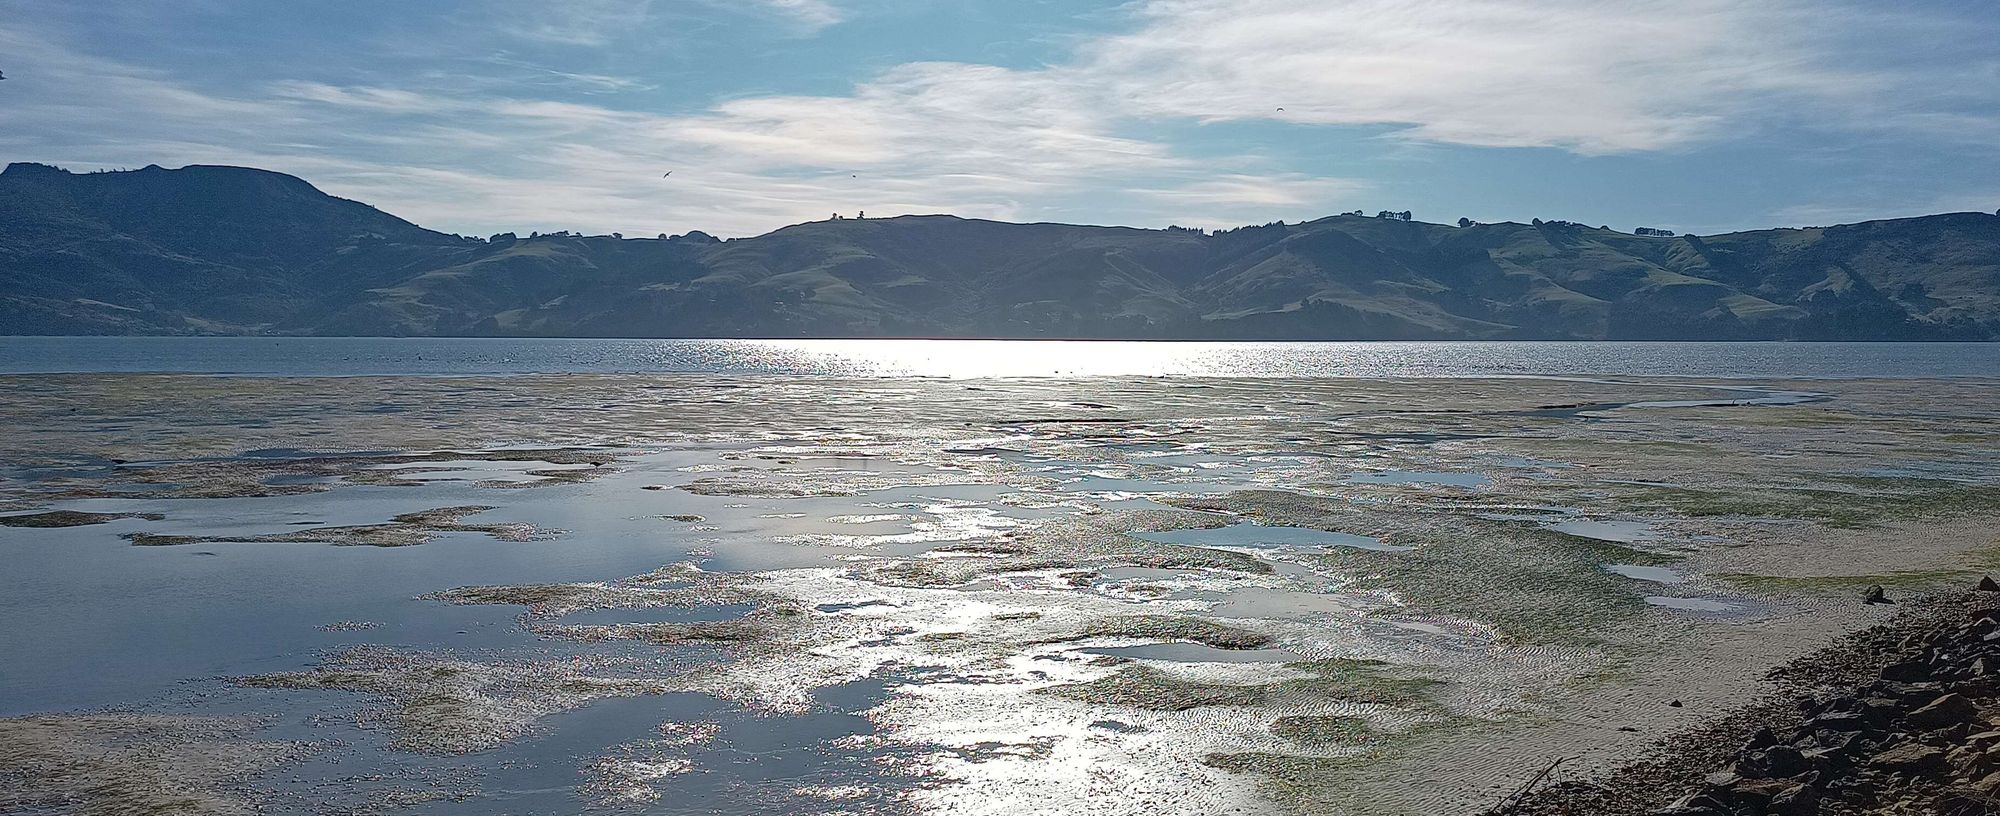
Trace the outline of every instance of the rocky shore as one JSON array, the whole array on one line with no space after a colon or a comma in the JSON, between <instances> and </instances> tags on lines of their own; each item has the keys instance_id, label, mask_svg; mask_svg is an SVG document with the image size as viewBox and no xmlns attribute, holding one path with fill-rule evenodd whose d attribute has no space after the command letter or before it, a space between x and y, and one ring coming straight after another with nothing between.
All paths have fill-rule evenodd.
<instances>
[{"instance_id":1,"label":"rocky shore","mask_svg":"<svg viewBox=\"0 0 2000 816\"><path fill-rule=\"evenodd\" d=\"M1599 780L1564 782L1521 795L1492 812L1509 816L1608 816L1612 814L1655 814L1659 816L1842 816L1849 814L1935 814L1942 816L2000 815L2000 586L1988 579L1977 590L1913 600L1894 618L1772 672L1772 695L1704 727L1663 740L1649 757Z\"/></svg>"}]
</instances>

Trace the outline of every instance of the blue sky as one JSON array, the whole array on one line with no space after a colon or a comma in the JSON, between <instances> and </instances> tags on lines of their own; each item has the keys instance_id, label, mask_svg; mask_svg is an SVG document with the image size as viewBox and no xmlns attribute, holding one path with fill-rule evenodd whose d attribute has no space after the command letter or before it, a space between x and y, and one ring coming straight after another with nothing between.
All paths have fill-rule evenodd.
<instances>
[{"instance_id":1,"label":"blue sky","mask_svg":"<svg viewBox=\"0 0 2000 816\"><path fill-rule=\"evenodd\" d=\"M0 160L53 162L74 169L232 163L284 171L436 229L474 234L513 230L746 235L839 213L946 213L1001 219L1214 227L1311 218L1354 209L1411 209L1423 221L1556 219L1706 232L2000 207L2000 15L1988 0L1887 3L1820 0L665 0L342 2L0 0Z\"/></svg>"}]
</instances>

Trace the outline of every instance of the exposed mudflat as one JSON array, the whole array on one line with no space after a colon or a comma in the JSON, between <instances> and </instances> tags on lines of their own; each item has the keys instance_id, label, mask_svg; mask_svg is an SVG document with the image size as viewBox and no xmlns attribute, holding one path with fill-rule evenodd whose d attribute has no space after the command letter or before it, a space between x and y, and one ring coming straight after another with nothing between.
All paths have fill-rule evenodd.
<instances>
[{"instance_id":1,"label":"exposed mudflat","mask_svg":"<svg viewBox=\"0 0 2000 816\"><path fill-rule=\"evenodd\" d=\"M1168 379L956 380L624 375L342 379L52 375L0 377L0 424L33 430L0 438L0 667L0 805L27 812L521 813L526 812L1019 814L1466 814L1490 807L1557 756L1568 781L1611 775L1664 735L1717 722L1773 689L1769 671L1893 613L1859 601L1872 584L1903 600L1975 579L2000 558L2000 388L1978 380L1770 382Z\"/></svg>"}]
</instances>

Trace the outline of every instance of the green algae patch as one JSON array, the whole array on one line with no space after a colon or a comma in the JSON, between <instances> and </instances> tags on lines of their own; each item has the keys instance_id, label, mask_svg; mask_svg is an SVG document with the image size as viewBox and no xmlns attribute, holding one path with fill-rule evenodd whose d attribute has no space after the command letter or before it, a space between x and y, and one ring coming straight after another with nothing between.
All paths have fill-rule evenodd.
<instances>
[{"instance_id":1,"label":"green algae patch","mask_svg":"<svg viewBox=\"0 0 2000 816\"><path fill-rule=\"evenodd\" d=\"M1964 566L1919 570L1899 570L1875 574L1803 576L1776 576L1736 572L1715 573L1711 577L1747 591L1768 593L1833 594L1858 593L1872 586L1917 590L1933 589L1943 584L1979 579L2000 565L2000 546L1989 546L1971 552Z\"/></svg>"},{"instance_id":2,"label":"green algae patch","mask_svg":"<svg viewBox=\"0 0 2000 816\"><path fill-rule=\"evenodd\" d=\"M1647 609L1632 580L1604 570L1603 564L1662 565L1672 559L1618 544L1546 530L1472 522L1456 535L1433 538L1410 552L1386 553L1361 550L1332 550L1313 557L1321 566L1354 576L1354 588L1392 591L1409 607L1430 613L1469 619L1486 624L1511 642L1553 645L1585 645L1599 642L1606 629Z\"/></svg>"},{"instance_id":3,"label":"green algae patch","mask_svg":"<svg viewBox=\"0 0 2000 816\"><path fill-rule=\"evenodd\" d=\"M1610 637L1620 623L1647 610L1643 593L1632 579L1605 570L1607 563L1657 567L1679 560L1614 542L1541 528L1532 520L1482 518L1495 510L1488 500L1431 497L1422 502L1358 502L1339 497L1266 490L1167 501L1184 508L1225 513L1267 524L1353 531L1398 546L1394 551L1334 546L1301 556L1317 573L1343 577L1343 591L1383 593L1407 611L1468 620L1487 626L1508 642L1544 645L1595 645Z\"/></svg>"},{"instance_id":4,"label":"green algae patch","mask_svg":"<svg viewBox=\"0 0 2000 816\"><path fill-rule=\"evenodd\" d=\"M584 642L616 640L640 640L663 646L695 644L713 644L735 646L750 646L773 641L780 633L768 614L755 613L742 619L685 623L642 623L578 626L542 626L535 630L541 634Z\"/></svg>"},{"instance_id":5,"label":"green algae patch","mask_svg":"<svg viewBox=\"0 0 2000 816\"><path fill-rule=\"evenodd\" d=\"M1040 692L1088 703L1124 706L1154 711L1180 711L1213 706L1255 707L1295 703L1304 700L1325 700L1392 705L1429 705L1430 696L1443 681L1407 675L1389 664L1335 659L1287 665L1303 675L1269 683L1244 685L1209 682L1187 678L1147 665L1127 665L1113 673L1091 681L1051 687Z\"/></svg>"},{"instance_id":6,"label":"green algae patch","mask_svg":"<svg viewBox=\"0 0 2000 816\"><path fill-rule=\"evenodd\" d=\"M1158 641L1181 641L1198 643L1221 649L1239 650L1260 648L1271 643L1273 638L1266 634L1197 617L1161 615L1135 615L1102 619L1091 622L1082 631L1082 637L1111 637L1134 638Z\"/></svg>"},{"instance_id":7,"label":"green algae patch","mask_svg":"<svg viewBox=\"0 0 2000 816\"><path fill-rule=\"evenodd\" d=\"M407 752L440 755L464 754L490 749L530 731L541 718L578 707L600 698L664 693L672 689L658 680L595 677L585 674L574 660L549 663L474 663L431 654L401 652L375 647L359 647L342 652L314 671L277 673L239 678L234 683L249 688L302 691L335 691L368 694L380 701L380 707L364 713L359 725L387 724L396 736L394 747Z\"/></svg>"},{"instance_id":8,"label":"green algae patch","mask_svg":"<svg viewBox=\"0 0 2000 816\"><path fill-rule=\"evenodd\" d=\"M128 518L155 521L163 520L166 516L155 513L120 514L114 513L96 513L76 511L48 511L39 513L0 516L0 526L23 528L62 528L102 524Z\"/></svg>"},{"instance_id":9,"label":"green algae patch","mask_svg":"<svg viewBox=\"0 0 2000 816\"><path fill-rule=\"evenodd\" d=\"M1474 733L1497 726L1494 721L1460 716L1443 716L1394 731L1368 730L1365 724L1330 725L1352 734L1351 738L1309 745L1323 750L1349 748L1343 753L1314 755L1261 751L1211 753L1202 759L1204 765L1234 772L1255 774L1263 778L1262 788L1279 806L1275 812L1298 813L1346 813L1350 812L1437 813L1438 809L1401 807L1380 810L1355 810L1355 792L1382 778L1385 760L1391 760L1429 739ZM1336 721L1349 718L1299 718Z\"/></svg>"},{"instance_id":10,"label":"green algae patch","mask_svg":"<svg viewBox=\"0 0 2000 816\"><path fill-rule=\"evenodd\" d=\"M1274 735L1305 747L1316 747L1334 744L1349 744L1361 741L1376 733L1374 728L1365 718L1346 716L1318 715L1291 715L1280 717L1272 722L1270 729Z\"/></svg>"},{"instance_id":11,"label":"green algae patch","mask_svg":"<svg viewBox=\"0 0 2000 816\"><path fill-rule=\"evenodd\" d=\"M112 816L133 815L205 814L243 816L260 812L259 804L236 789L253 778L307 756L313 749L304 743L255 741L250 737L264 725L254 719L187 717L122 713L39 715L0 719L0 812L13 814L72 813Z\"/></svg>"},{"instance_id":12,"label":"green algae patch","mask_svg":"<svg viewBox=\"0 0 2000 816\"><path fill-rule=\"evenodd\" d=\"M421 596L421 600L439 601L456 605L517 605L527 607L532 615L538 617L557 617L575 611L610 608L643 608L658 605L675 605L675 596L664 590L593 583L555 584L462 587Z\"/></svg>"},{"instance_id":13,"label":"green algae patch","mask_svg":"<svg viewBox=\"0 0 2000 816\"><path fill-rule=\"evenodd\" d=\"M1271 687L1267 685L1236 685L1209 683L1185 679L1148 666L1127 666L1114 673L1092 681L1052 687L1041 692L1086 703L1116 705L1155 711L1180 711L1209 706L1253 706L1262 704L1271 698Z\"/></svg>"},{"instance_id":14,"label":"green algae patch","mask_svg":"<svg viewBox=\"0 0 2000 816\"><path fill-rule=\"evenodd\" d=\"M2000 511L2000 485L1966 483L1934 479L1895 477L1837 476L1829 479L1856 489L1837 489L1802 487L1735 487L1723 489L1653 486L1626 493L1618 500L1635 508L1673 512L1692 517L1734 516L1812 521L1839 528L1866 528L1891 520L1947 518Z\"/></svg>"},{"instance_id":15,"label":"green algae patch","mask_svg":"<svg viewBox=\"0 0 2000 816\"><path fill-rule=\"evenodd\" d=\"M1393 665L1378 661L1332 658L1322 660L1288 664L1288 668L1308 672L1311 677L1283 682L1290 688L1342 700L1390 705L1426 704L1443 681L1432 678L1408 675Z\"/></svg>"},{"instance_id":16,"label":"green algae patch","mask_svg":"<svg viewBox=\"0 0 2000 816\"><path fill-rule=\"evenodd\" d=\"M292 496L326 491L342 484L417 487L428 483L409 476L455 469L441 463L460 462L518 463L527 462L566 466L525 471L531 480L481 480L476 485L487 488L527 488L589 481L615 471L608 464L618 456L614 451L586 448L543 448L539 449L449 450L408 453L305 455L292 457L235 456L118 465L116 491L81 483L48 482L44 485L50 498L240 498Z\"/></svg>"},{"instance_id":17,"label":"green algae patch","mask_svg":"<svg viewBox=\"0 0 2000 816\"><path fill-rule=\"evenodd\" d=\"M516 523L494 524L473 524L462 521L465 517L495 508L487 506L457 506L402 514L383 524L333 527L251 536L191 536L130 533L122 537L138 546L172 546L200 543L322 543L338 546L400 547L422 545L434 540L438 534L455 532L480 533L502 541L525 542L548 537L552 532L528 524Z\"/></svg>"},{"instance_id":18,"label":"green algae patch","mask_svg":"<svg viewBox=\"0 0 2000 816\"><path fill-rule=\"evenodd\" d=\"M158 547L187 545L207 542L209 539L190 536L136 532L124 534L120 537L136 546Z\"/></svg>"}]
</instances>

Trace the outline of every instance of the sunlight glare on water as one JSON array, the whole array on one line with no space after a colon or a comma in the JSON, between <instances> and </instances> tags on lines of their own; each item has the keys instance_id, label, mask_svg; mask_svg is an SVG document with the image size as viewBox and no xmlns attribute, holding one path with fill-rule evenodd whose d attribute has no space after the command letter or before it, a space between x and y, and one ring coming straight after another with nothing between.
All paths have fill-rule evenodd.
<instances>
[{"instance_id":1,"label":"sunlight glare on water","mask_svg":"<svg viewBox=\"0 0 2000 816\"><path fill-rule=\"evenodd\" d=\"M823 371L837 376L1024 377L1165 376L1252 372L1257 369L1262 348L1226 343L1180 343L972 340L811 340L803 341L744 341L742 348L751 355L771 355L772 367Z\"/></svg>"}]
</instances>

